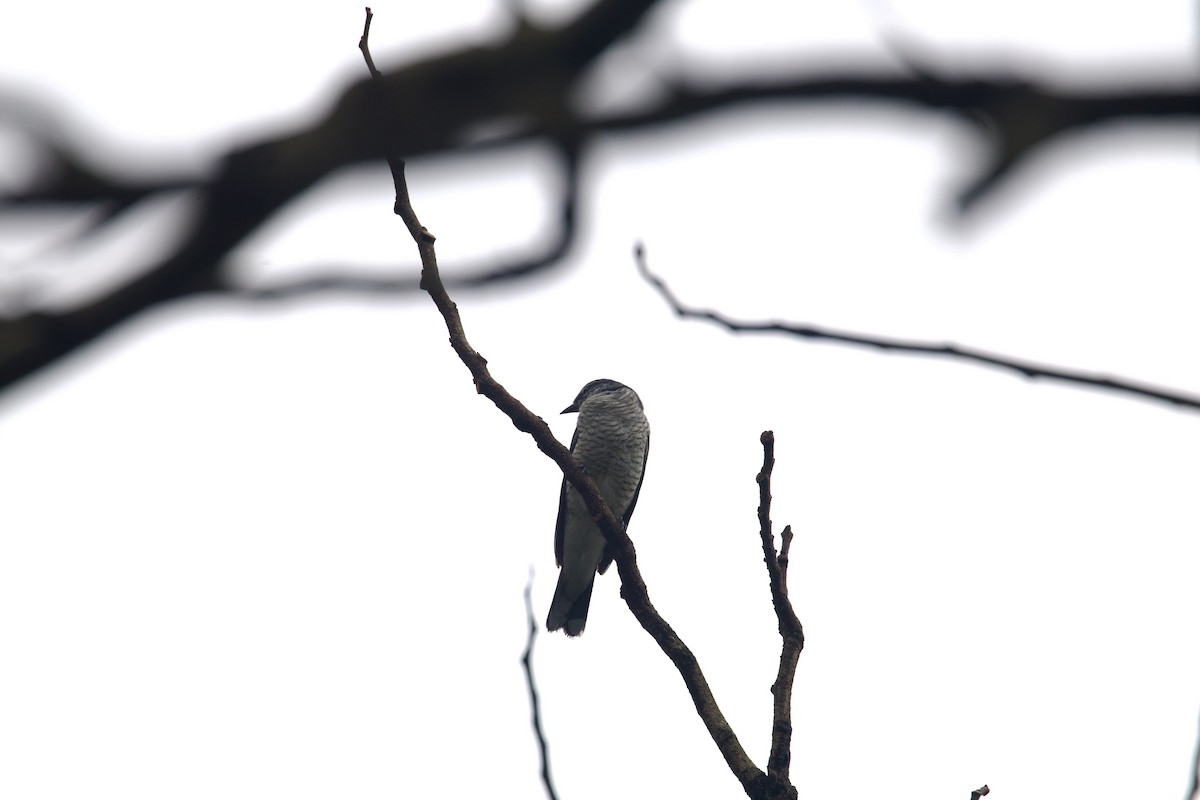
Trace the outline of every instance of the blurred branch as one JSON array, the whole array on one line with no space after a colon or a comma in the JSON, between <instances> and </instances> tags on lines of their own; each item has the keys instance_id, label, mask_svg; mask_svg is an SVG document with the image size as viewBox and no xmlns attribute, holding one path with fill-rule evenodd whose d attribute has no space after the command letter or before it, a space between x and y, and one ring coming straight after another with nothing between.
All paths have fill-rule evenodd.
<instances>
[{"instance_id":1,"label":"blurred branch","mask_svg":"<svg viewBox=\"0 0 1200 800\"><path fill-rule=\"evenodd\" d=\"M595 119L590 126L598 132L622 132L682 121L697 115L749 104L796 102L860 102L904 105L945 112L972 123L984 140L986 154L974 180L958 195L959 212L970 211L1037 150L1066 133L1124 120L1161 121L1176 119L1200 120L1200 87L1176 90L1148 86L1138 90L1117 92L1060 90L1005 76L967 80L947 80L928 75L908 78L882 73L859 72L750 81L717 89L700 89L676 84L670 96L657 107L644 111Z\"/></svg>"},{"instance_id":2,"label":"blurred branch","mask_svg":"<svg viewBox=\"0 0 1200 800\"><path fill-rule=\"evenodd\" d=\"M308 127L229 152L197 194L199 209L171 255L101 297L68 311L35 310L17 318L0 320L0 390L40 370L150 307L198 293L238 293L225 272L227 255L280 210L326 176L347 165L395 156L410 157L463 150L472 132L504 120L540 120L541 141L564 156L569 200L563 204L561 235L545 255L495 271L506 278L529 274L561 257L573 241L580 132L571 103L574 90L588 66L616 42L633 31L658 0L598 0L574 19L552 28L517 27L505 40L434 57L350 86L327 117ZM138 203L164 186L131 187L118 181L100 182L52 178L5 199L9 209L78 202L80 198ZM47 149L48 175L55 176L79 161L72 150ZM259 291L258 299L287 296L322 285L363 286L359 281L344 282L318 278L287 291ZM413 108L422 109L419 121L410 114ZM473 284L487 282L487 277L475 276Z\"/></svg>"},{"instance_id":3,"label":"blurred branch","mask_svg":"<svg viewBox=\"0 0 1200 800\"><path fill-rule=\"evenodd\" d=\"M553 782L549 762L548 747L541 723L540 700L532 669L532 656L538 628L533 612L532 599L533 573L531 568L529 580L524 591L524 599L528 628L527 646L522 655L521 661L526 678L531 707L531 720L538 746L541 764L541 779L549 800L559 800Z\"/></svg>"},{"instance_id":4,"label":"blurred branch","mask_svg":"<svg viewBox=\"0 0 1200 800\"><path fill-rule=\"evenodd\" d=\"M986 784L978 789L971 792L970 800L979 800L990 793L990 789Z\"/></svg>"},{"instance_id":5,"label":"blurred branch","mask_svg":"<svg viewBox=\"0 0 1200 800\"><path fill-rule=\"evenodd\" d=\"M790 774L792 725L792 693L798 659L804 645L803 629L791 603L787 585L788 556L793 535L789 525L782 531L782 547L777 553L774 547L774 536L770 517L771 495L771 479L774 463L774 435L772 431L764 431L760 438L764 450L763 465L756 478L759 489L758 515L760 526L760 535L782 647L777 677L771 689L774 700L771 745L768 763L768 774L777 781L787 783Z\"/></svg>"},{"instance_id":6,"label":"blurred branch","mask_svg":"<svg viewBox=\"0 0 1200 800\"><path fill-rule=\"evenodd\" d=\"M958 199L962 211L972 210L1035 151L1066 133L1121 120L1200 120L1200 90L1151 86L1119 92L1061 90L1003 75L964 81L923 74L905 78L881 71L787 75L704 87L666 76L666 94L636 111L588 115L578 102L591 66L621 40L637 32L660 0L595 0L572 21L542 27L522 16L504 36L483 46L467 47L397 68L349 86L329 113L311 124L228 151L207 177L178 174L149 180L138 165L93 166L88 136L64 136L65 120L18 98L0 97L0 116L41 151L44 168L31 186L0 199L0 213L90 205L104 210L92 233L109 228L116 218L167 192L189 190L199 209L168 255L97 299L67 310L32 309L18 318L0 319L0 391L33 374L149 308L195 294L216 293L270 301L328 291L391 293L416 291L416 281L408 277L364 278L349 265L287 283L248 287L233 277L229 254L291 202L341 167L385 159L504 150L533 143L559 155L564 181L557 233L544 252L506 264L474 270L448 284L467 289L528 276L557 265L575 242L580 165L592 146L611 136L683 123L709 113L755 105L847 102L909 105L973 121L986 154ZM499 129L509 134L481 139L478 132Z\"/></svg>"},{"instance_id":7,"label":"blurred branch","mask_svg":"<svg viewBox=\"0 0 1200 800\"><path fill-rule=\"evenodd\" d=\"M734 333L759 333L780 334L813 340L821 340L889 351L962 360L1017 373L1029 379L1048 379L1165 402L1184 409L1200 410L1200 397L1175 390L1111 377L1104 375L1037 364L954 344L902 339L832 330L809 324L777 322L750 322L734 320L713 310L688 307L681 302L662 279L650 271L647 265L644 247L639 243L635 248L635 260L640 274L663 298L678 317L707 320Z\"/></svg>"},{"instance_id":8,"label":"blurred branch","mask_svg":"<svg viewBox=\"0 0 1200 800\"><path fill-rule=\"evenodd\" d=\"M103 170L94 165L94 157L87 152L87 147L96 145L90 139L71 133L76 126L45 102L23 93L7 89L0 93L0 121L20 132L40 150L40 160L44 162L38 178L25 190L9 196L0 195L0 213L26 208L98 205L107 209L109 218L154 196L180 190L198 188L204 182L199 176L183 173L168 175L152 179L126 169Z\"/></svg>"},{"instance_id":9,"label":"blurred branch","mask_svg":"<svg viewBox=\"0 0 1200 800\"><path fill-rule=\"evenodd\" d=\"M493 266L458 269L455 275L444 278L445 285L452 288L473 289L526 276L546 269L562 260L574 244L577 230L580 160L577 148L565 143L560 151L564 184L559 202L558 225L554 228L553 239L536 255ZM419 275L389 276L373 274L356 274L348 268L328 266L303 270L309 277L254 286L244 286L225 278L215 291L252 301L271 302L319 294L339 293L365 295L405 294L419 290Z\"/></svg>"}]
</instances>

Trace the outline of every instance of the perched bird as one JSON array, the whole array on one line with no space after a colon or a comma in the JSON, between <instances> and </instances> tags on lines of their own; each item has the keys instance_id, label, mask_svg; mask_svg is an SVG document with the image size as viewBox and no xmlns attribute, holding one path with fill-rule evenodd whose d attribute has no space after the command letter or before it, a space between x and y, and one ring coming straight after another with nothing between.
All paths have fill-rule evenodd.
<instances>
[{"instance_id":1,"label":"perched bird","mask_svg":"<svg viewBox=\"0 0 1200 800\"><path fill-rule=\"evenodd\" d=\"M649 445L649 426L639 397L633 390L617 381L599 378L587 384L563 413L579 412L571 447L574 457L595 482L610 508L627 525L635 507L641 487ZM568 636L578 636L584 630L596 573L604 573L613 561L602 534L588 511L581 494L563 478L555 536L555 558L561 569L546 623L549 631L564 629Z\"/></svg>"}]
</instances>

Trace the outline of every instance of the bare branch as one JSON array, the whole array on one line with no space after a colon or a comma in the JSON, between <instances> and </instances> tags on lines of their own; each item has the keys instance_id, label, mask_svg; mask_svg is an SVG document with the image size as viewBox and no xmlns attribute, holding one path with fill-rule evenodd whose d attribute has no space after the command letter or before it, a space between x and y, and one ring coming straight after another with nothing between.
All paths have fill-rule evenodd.
<instances>
[{"instance_id":1,"label":"bare branch","mask_svg":"<svg viewBox=\"0 0 1200 800\"><path fill-rule=\"evenodd\" d=\"M990 793L990 789L986 784L978 789L971 792L971 796L970 800L979 800Z\"/></svg>"},{"instance_id":2,"label":"bare branch","mask_svg":"<svg viewBox=\"0 0 1200 800\"><path fill-rule=\"evenodd\" d=\"M404 221L417 245L422 264L421 287L429 294L445 321L452 347L472 374L476 389L506 414L518 429L531 435L539 449L555 461L568 481L580 492L589 511L595 519L615 560L622 583L621 595L637 620L672 661L683 679L699 715L732 772L751 798L795 797L795 792L780 794L765 774L754 765L718 706L696 657L653 606L637 563L635 549L622 524L607 505L596 484L578 464L568 449L559 442L542 419L527 408L490 375L485 358L468 343L457 307L448 294L440 278L434 246L435 237L421 225L413 209L404 177L402 161L397 160L394 178L397 191L395 211Z\"/></svg>"},{"instance_id":3,"label":"bare branch","mask_svg":"<svg viewBox=\"0 0 1200 800\"><path fill-rule=\"evenodd\" d=\"M783 577L785 588L787 577L787 569L790 562L790 547L794 537L790 524L782 530L781 536L782 544L779 552L778 559L780 567L783 573Z\"/></svg>"},{"instance_id":4,"label":"bare branch","mask_svg":"<svg viewBox=\"0 0 1200 800\"><path fill-rule=\"evenodd\" d=\"M775 322L751 322L734 320L712 310L688 307L681 302L662 279L649 270L643 246L639 243L635 248L635 260L640 274L665 300L678 317L707 320L735 333L763 333L788 335L811 340L819 340L866 347L887 351L962 360L1017 373L1029 379L1044 378L1168 403L1182 409L1200 410L1200 397L1176 390L1104 375L1039 364L954 344L894 338L827 329L811 324Z\"/></svg>"},{"instance_id":5,"label":"bare branch","mask_svg":"<svg viewBox=\"0 0 1200 800\"><path fill-rule=\"evenodd\" d=\"M764 450L763 465L756 478L759 488L759 500L758 515L762 548L769 578L771 594L782 642L782 647L777 677L771 689L774 698L771 748L768 763L768 776L786 784L790 774L792 723L792 692L799 655L804 645L803 629L789 598L787 587L787 554L792 536L789 527L784 530L783 549L777 554L774 548L774 536L770 517L771 495L771 476L774 464L774 436L772 431L764 431L760 438Z\"/></svg>"},{"instance_id":6,"label":"bare branch","mask_svg":"<svg viewBox=\"0 0 1200 800\"><path fill-rule=\"evenodd\" d=\"M578 465L568 449L556 440L545 422L522 404L491 376L485 359L467 341L460 317L439 276L434 249L434 237L420 224L412 210L407 191L403 189L397 205L417 244L423 263L421 285L430 295L445 321L452 347L472 374L476 389L506 414L518 429L531 435L539 448L556 462L569 482L580 492L590 513L594 516L617 565L622 582L621 595L639 623L655 640L676 666L684 680L698 712L729 766L751 797L757 796L753 791L763 777L745 752L717 704L695 656L653 606L636 561L636 551L621 523L607 506L595 483Z\"/></svg>"},{"instance_id":7,"label":"bare branch","mask_svg":"<svg viewBox=\"0 0 1200 800\"><path fill-rule=\"evenodd\" d=\"M531 568L530 576L524 591L524 599L528 628L527 644L522 656L521 662L525 673L531 708L531 719L539 751L541 765L540 776L549 800L559 800L553 782L549 762L548 747L541 723L540 702L532 667L532 656L538 628L533 612L532 601L533 572Z\"/></svg>"},{"instance_id":8,"label":"bare branch","mask_svg":"<svg viewBox=\"0 0 1200 800\"><path fill-rule=\"evenodd\" d=\"M636 561L636 551L622 524L607 505L596 484L578 464L569 450L558 441L543 420L527 408L490 375L486 359L468 343L457 307L448 294L440 277L434 245L435 238L420 222L412 206L404 176L404 162L395 158L394 180L397 192L395 210L404 222L417 245L422 265L421 287L428 293L444 319L452 347L472 375L476 389L505 413L519 430L530 434L539 448L556 462L566 478L581 494L589 511L595 519L615 560L622 582L621 595L638 621L676 666L688 689L698 713L731 770L752 798L775 796L766 794L767 776L755 766L740 744L732 728L720 710L695 656L653 606Z\"/></svg>"},{"instance_id":9,"label":"bare branch","mask_svg":"<svg viewBox=\"0 0 1200 800\"><path fill-rule=\"evenodd\" d=\"M382 78L382 74L375 65L374 61L369 49L369 36L371 23L374 15L369 5L365 10L364 26L362 35L360 38L358 46L363 55L369 74L372 79L378 79Z\"/></svg>"}]
</instances>

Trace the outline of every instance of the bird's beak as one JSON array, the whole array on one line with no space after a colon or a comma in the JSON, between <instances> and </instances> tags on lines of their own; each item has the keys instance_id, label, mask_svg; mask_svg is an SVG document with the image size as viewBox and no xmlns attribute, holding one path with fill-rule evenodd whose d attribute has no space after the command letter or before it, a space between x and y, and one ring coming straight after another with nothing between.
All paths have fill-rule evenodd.
<instances>
[{"instance_id":1,"label":"bird's beak","mask_svg":"<svg viewBox=\"0 0 1200 800\"><path fill-rule=\"evenodd\" d=\"M576 404L572 404L563 410L560 414L576 413L580 410Z\"/></svg>"}]
</instances>

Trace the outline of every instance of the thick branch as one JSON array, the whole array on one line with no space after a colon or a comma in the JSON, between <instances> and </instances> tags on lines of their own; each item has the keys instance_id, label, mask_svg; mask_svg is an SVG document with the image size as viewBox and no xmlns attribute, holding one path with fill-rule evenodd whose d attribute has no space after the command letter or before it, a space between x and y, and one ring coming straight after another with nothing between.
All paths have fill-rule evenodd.
<instances>
[{"instance_id":1,"label":"thick branch","mask_svg":"<svg viewBox=\"0 0 1200 800\"><path fill-rule=\"evenodd\" d=\"M578 213L580 160L578 151L566 144L559 152L563 175L563 187L559 202L558 224L555 228L552 239L538 254L493 266L455 269L455 275L442 278L449 288L473 289L534 274L556 264L569 253L576 239ZM213 291L257 302L271 302L302 297L315 294L340 293L366 295L405 294L419 291L419 278L416 274L397 276L355 273L346 267L329 266L302 270L308 277L247 287L226 277Z\"/></svg>"},{"instance_id":2,"label":"thick branch","mask_svg":"<svg viewBox=\"0 0 1200 800\"><path fill-rule=\"evenodd\" d=\"M598 0L575 19L553 28L522 27L490 46L467 48L389 72L351 86L334 109L313 126L231 152L197 195L199 207L194 223L185 231L174 253L115 290L82 307L64 312L34 312L18 319L0 321L0 389L16 383L154 305L197 293L229 290L231 286L223 271L225 257L284 206L329 174L346 165L399 155L407 157L462 149L472 131L498 121L517 119L557 120L549 125L549 145L567 155L568 176L574 171L578 142L570 96L585 70L607 48L636 29L657 0ZM76 203L83 199L129 204L162 191L151 184L134 186L120 179L103 180L65 145L47 152L53 162L50 183L6 199L6 205L45 205L48 201ZM571 222L547 257L512 266L511 275L525 274L562 256L573 236L574 198L562 215ZM409 116L412 108L423 109L419 125ZM54 177L65 171L69 179Z\"/></svg>"},{"instance_id":3,"label":"thick branch","mask_svg":"<svg viewBox=\"0 0 1200 800\"><path fill-rule=\"evenodd\" d=\"M1200 87L1162 89L1157 87L1120 91L1068 91L1004 76L970 80L943 79L929 75L910 78L883 73L847 72L816 77L800 75L744 82L720 88L697 88L680 84L666 100L652 108L591 120L588 126L597 131L628 131L685 120L714 110L763 103L860 102L912 106L946 112L975 123L984 140L986 156L975 177L960 193L957 204L961 213L971 210L1035 151L1066 133L1117 121L1196 120L1200 115Z\"/></svg>"},{"instance_id":4,"label":"thick branch","mask_svg":"<svg viewBox=\"0 0 1200 800\"><path fill-rule=\"evenodd\" d=\"M563 154L569 187L558 237L541 255L461 278L457 285L471 286L533 274L558 262L574 242L575 167L591 145L609 134L657 128L723 109L766 103L859 102L915 105L979 122L987 156L960 197L960 206L970 209L1038 149L1065 133L1115 120L1194 120L1200 117L1200 91L1149 86L1139 90L1076 92L1003 76L968 81L863 71L821 76L792 75L716 87L693 87L681 79L661 101L631 113L586 116L574 104L589 65L621 39L636 31L657 0L597 0L574 20L553 28L517 24L506 39L413 63L349 87L330 114L312 125L228 153L210 178L173 175L156 181L140 177L143 169L122 165L121 171L96 169L81 148L84 139L59 137L53 116L20 99L0 98L0 111L40 147L49 165L40 183L0 201L0 211L26 207L102 205L111 219L167 191L191 188L199 206L194 223L182 235L174 252L116 289L82 307L61 312L35 311L15 320L0 320L0 389L14 384L153 306L197 293L223 291L263 301L325 290L377 292L413 291L409 279L365 280L342 274L323 275L287 285L244 287L229 278L227 256L285 205L343 166L398 155L407 158L537 143ZM481 140L477 131L515 126L515 133ZM418 122L409 111L423 109Z\"/></svg>"},{"instance_id":5,"label":"thick branch","mask_svg":"<svg viewBox=\"0 0 1200 800\"><path fill-rule=\"evenodd\" d=\"M662 279L648 269L643 245L638 244L635 249L635 258L639 272L661 295L678 317L706 320L735 333L769 333L873 348L886 351L962 360L1017 373L1029 379L1044 378L1168 403L1183 409L1200 410L1200 397L1172 389L1097 374L1034 363L955 344L911 340L832 330L809 324L774 322L750 322L734 320L713 310L693 308L683 304Z\"/></svg>"}]
</instances>

